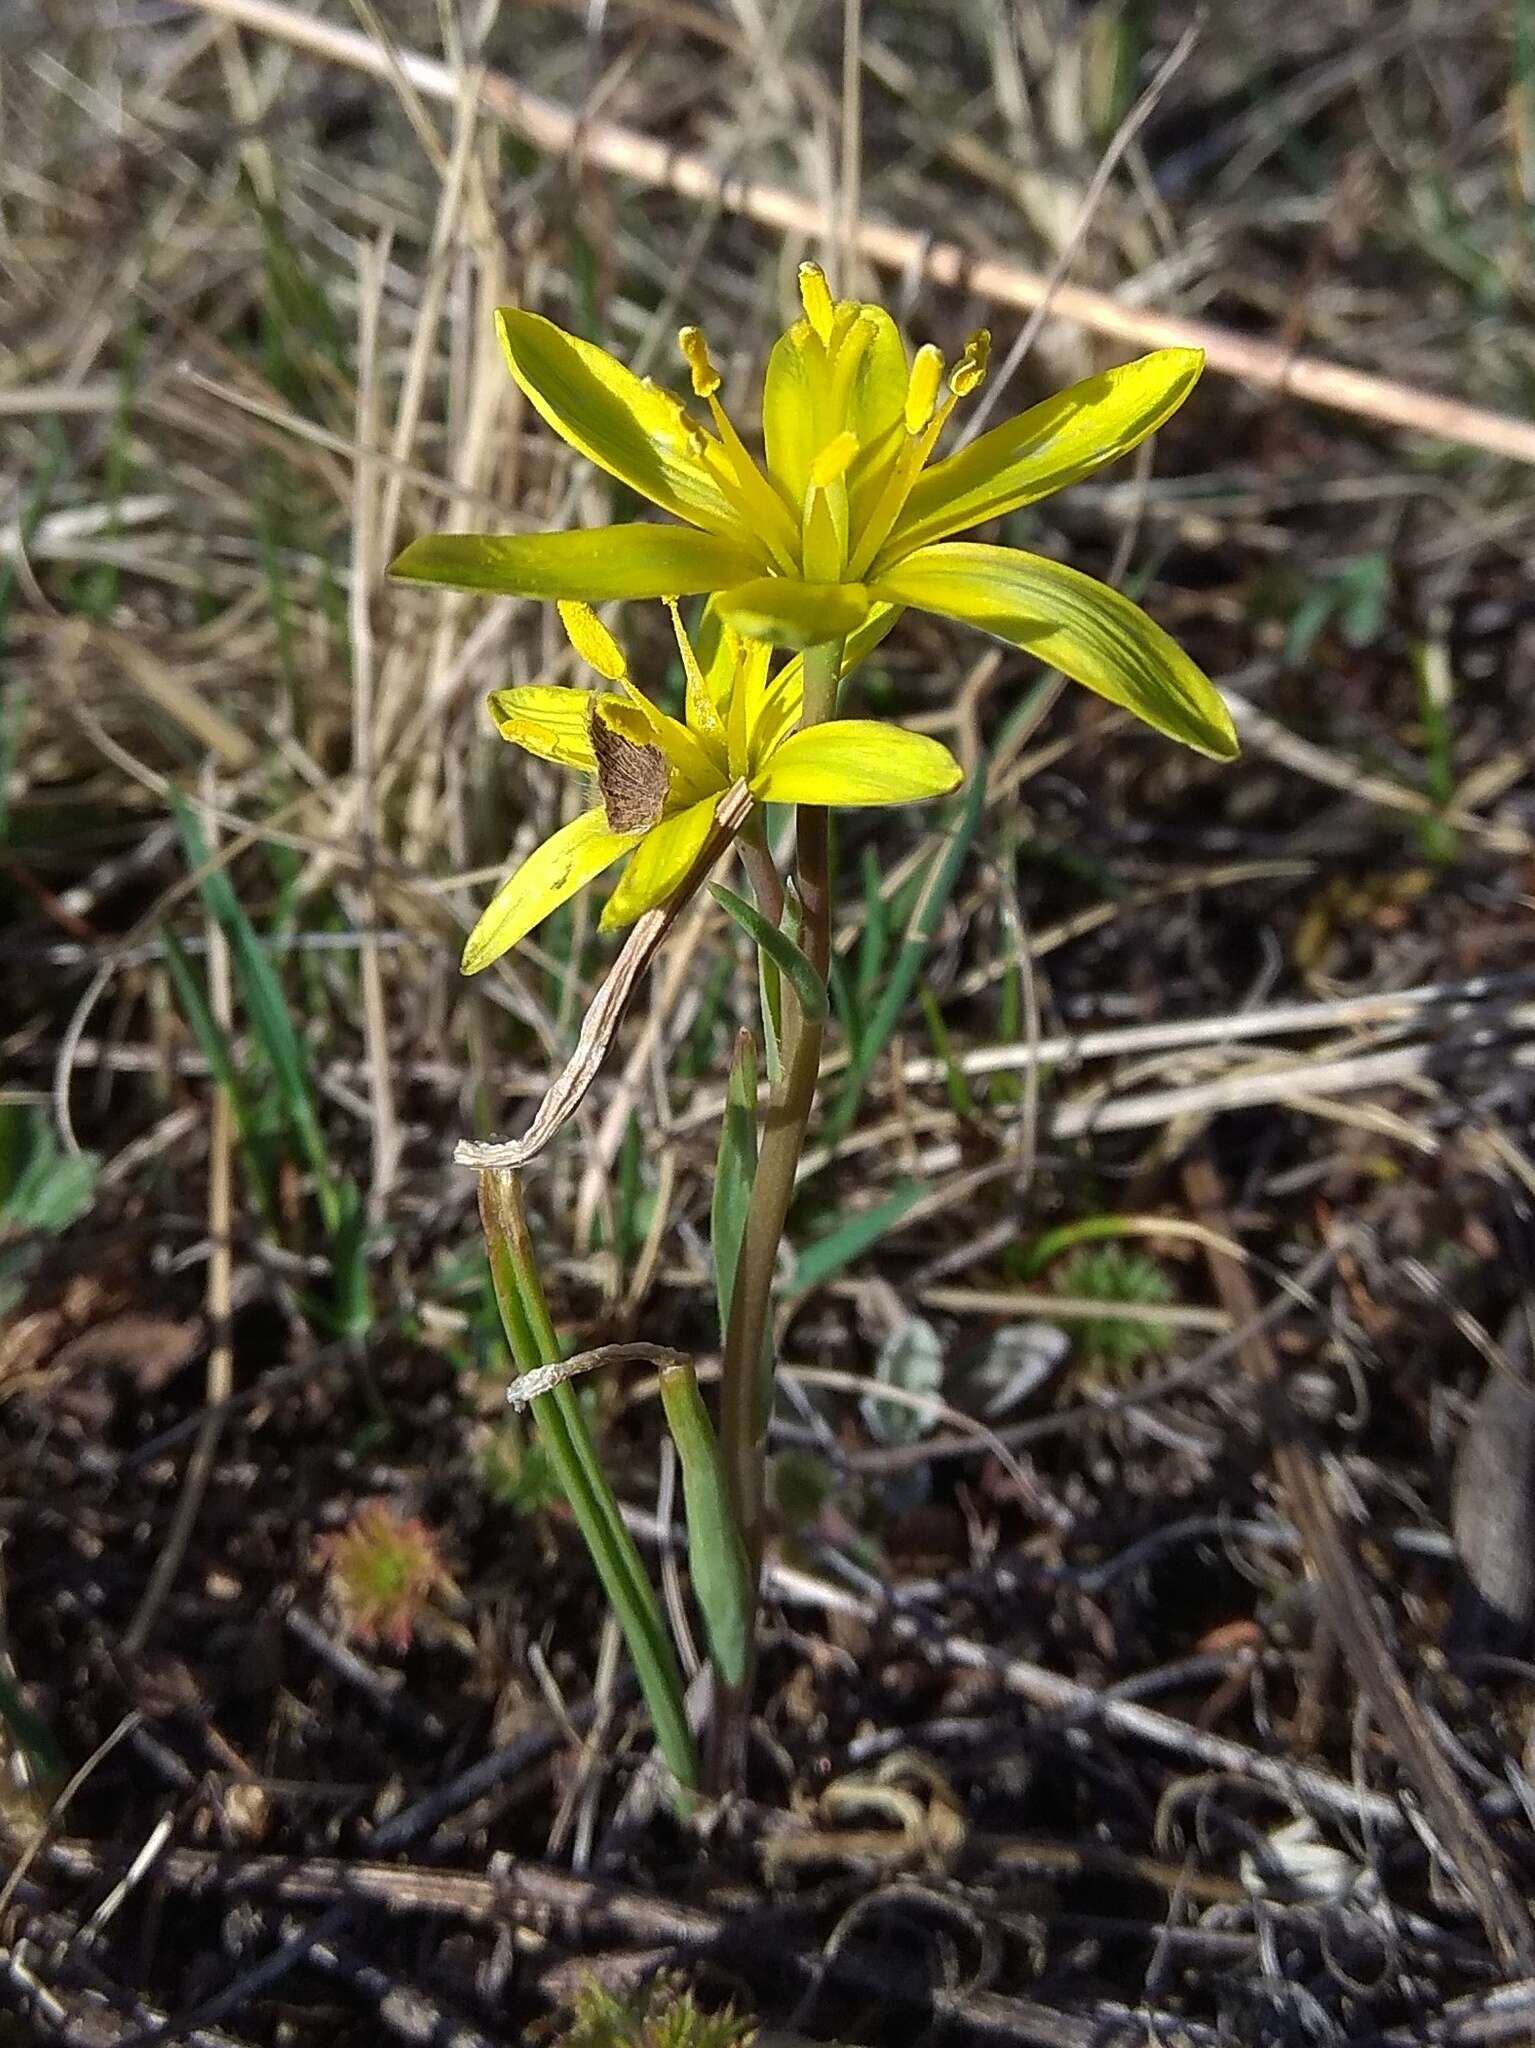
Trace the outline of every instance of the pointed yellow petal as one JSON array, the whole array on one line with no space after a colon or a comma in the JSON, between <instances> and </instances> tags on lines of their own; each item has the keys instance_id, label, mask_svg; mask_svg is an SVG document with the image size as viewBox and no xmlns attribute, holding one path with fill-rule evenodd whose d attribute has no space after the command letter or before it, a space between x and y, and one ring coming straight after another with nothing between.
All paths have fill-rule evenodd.
<instances>
[{"instance_id":1,"label":"pointed yellow petal","mask_svg":"<svg viewBox=\"0 0 1535 2048\"><path fill-rule=\"evenodd\" d=\"M897 564L875 587L878 597L956 617L1020 648L1127 710L1168 736L1220 760L1238 752L1236 734L1220 695L1191 659L1145 613L1118 592L1072 568L1019 550L968 543L948 543L929 547Z\"/></svg>"},{"instance_id":2,"label":"pointed yellow petal","mask_svg":"<svg viewBox=\"0 0 1535 2048\"><path fill-rule=\"evenodd\" d=\"M883 308L866 304L860 308L860 320L869 331L869 338L857 360L857 365L845 403L845 416L836 423L853 429L862 448L877 440L902 415L908 379L906 352L896 323Z\"/></svg>"},{"instance_id":3,"label":"pointed yellow petal","mask_svg":"<svg viewBox=\"0 0 1535 2048\"><path fill-rule=\"evenodd\" d=\"M569 334L544 318L511 307L497 311L497 328L512 375L542 418L571 446L644 497L689 523L723 535L744 539L737 519L697 453L698 433L677 398L635 375L606 351Z\"/></svg>"},{"instance_id":4,"label":"pointed yellow petal","mask_svg":"<svg viewBox=\"0 0 1535 2048\"><path fill-rule=\"evenodd\" d=\"M833 806L862 806L905 803L945 795L960 785L964 771L949 750L933 738L873 720L835 720L790 734L776 749L751 786L759 800Z\"/></svg>"},{"instance_id":5,"label":"pointed yellow petal","mask_svg":"<svg viewBox=\"0 0 1535 2048\"><path fill-rule=\"evenodd\" d=\"M594 773L596 765L589 734L589 718L593 699L587 691L555 686L526 686L492 692L487 701L490 713L503 737L533 755L582 772Z\"/></svg>"},{"instance_id":6,"label":"pointed yellow petal","mask_svg":"<svg viewBox=\"0 0 1535 2048\"><path fill-rule=\"evenodd\" d=\"M760 565L742 550L706 533L656 524L635 524L593 529L511 536L462 534L428 535L413 542L390 564L390 575L404 580L541 600L580 599L587 602L689 595L729 587L754 574Z\"/></svg>"},{"instance_id":7,"label":"pointed yellow petal","mask_svg":"<svg viewBox=\"0 0 1535 2048\"><path fill-rule=\"evenodd\" d=\"M1086 380L984 434L972 444L925 471L914 486L880 559L888 563L911 551L1034 502L1081 479L1134 448L1169 417L1188 396L1204 365L1202 351L1165 348Z\"/></svg>"},{"instance_id":8,"label":"pointed yellow petal","mask_svg":"<svg viewBox=\"0 0 1535 2048\"><path fill-rule=\"evenodd\" d=\"M462 973L474 974L507 952L552 912L636 843L637 834L612 833L600 808L578 816L535 849L503 883L468 937L462 959Z\"/></svg>"},{"instance_id":9,"label":"pointed yellow petal","mask_svg":"<svg viewBox=\"0 0 1535 2048\"><path fill-rule=\"evenodd\" d=\"M865 622L872 606L868 591L860 584L802 582L786 577L765 577L748 581L720 593L717 604L722 618L747 635L798 648L844 638Z\"/></svg>"},{"instance_id":10,"label":"pointed yellow petal","mask_svg":"<svg viewBox=\"0 0 1535 2048\"><path fill-rule=\"evenodd\" d=\"M708 838L718 800L712 796L693 805L654 827L638 846L602 913L601 928L606 931L621 929L666 900L686 878Z\"/></svg>"}]
</instances>

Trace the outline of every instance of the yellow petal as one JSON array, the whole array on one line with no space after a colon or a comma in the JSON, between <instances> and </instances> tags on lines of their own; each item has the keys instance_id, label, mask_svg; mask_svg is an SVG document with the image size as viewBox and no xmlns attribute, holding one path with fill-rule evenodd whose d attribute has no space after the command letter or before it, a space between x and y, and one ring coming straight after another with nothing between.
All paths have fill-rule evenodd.
<instances>
[{"instance_id":1,"label":"yellow petal","mask_svg":"<svg viewBox=\"0 0 1535 2048\"><path fill-rule=\"evenodd\" d=\"M872 604L868 591L860 584L803 582L787 577L765 577L747 581L721 592L717 601L721 617L744 634L799 648L846 637L866 621Z\"/></svg>"},{"instance_id":2,"label":"yellow petal","mask_svg":"<svg viewBox=\"0 0 1535 2048\"><path fill-rule=\"evenodd\" d=\"M694 804L651 829L638 846L602 913L601 929L608 931L624 928L649 909L665 902L687 877L708 838L718 800L712 797Z\"/></svg>"},{"instance_id":3,"label":"yellow petal","mask_svg":"<svg viewBox=\"0 0 1535 2048\"><path fill-rule=\"evenodd\" d=\"M612 833L600 808L583 814L545 840L503 883L468 937L462 959L462 973L474 974L507 952L551 913L636 843L637 834Z\"/></svg>"},{"instance_id":4,"label":"yellow petal","mask_svg":"<svg viewBox=\"0 0 1535 2048\"><path fill-rule=\"evenodd\" d=\"M1202 351L1165 348L1086 380L988 432L969 446L926 470L915 485L880 558L886 564L911 551L1034 502L1081 479L1134 448L1169 417L1188 396L1204 365Z\"/></svg>"},{"instance_id":5,"label":"yellow petal","mask_svg":"<svg viewBox=\"0 0 1535 2048\"><path fill-rule=\"evenodd\" d=\"M496 314L498 332L512 375L542 418L571 446L644 497L686 521L719 534L743 538L740 524L696 451L698 431L674 396L638 377L606 351L569 334L541 316L507 307Z\"/></svg>"},{"instance_id":6,"label":"yellow petal","mask_svg":"<svg viewBox=\"0 0 1535 2048\"><path fill-rule=\"evenodd\" d=\"M797 321L780 338L771 350L765 376L763 400L763 435L768 469L792 505L802 505L818 443L817 392L825 378L824 353L806 321Z\"/></svg>"},{"instance_id":7,"label":"yellow petal","mask_svg":"<svg viewBox=\"0 0 1535 2048\"><path fill-rule=\"evenodd\" d=\"M1020 648L1127 710L1168 736L1216 758L1229 759L1238 751L1236 734L1220 695L1191 659L1145 613L1118 592L1072 568L1019 550L968 543L948 543L926 548L899 563L875 587L878 597L956 617Z\"/></svg>"},{"instance_id":8,"label":"yellow petal","mask_svg":"<svg viewBox=\"0 0 1535 2048\"><path fill-rule=\"evenodd\" d=\"M589 734L589 718L593 699L587 691L555 686L525 686L492 692L487 701L490 712L502 736L534 756L583 772L594 773L596 765Z\"/></svg>"},{"instance_id":9,"label":"yellow petal","mask_svg":"<svg viewBox=\"0 0 1535 2048\"><path fill-rule=\"evenodd\" d=\"M621 648L589 604L576 600L566 599L558 602L557 609L567 635L580 658L606 680L619 682L628 676L627 661Z\"/></svg>"},{"instance_id":10,"label":"yellow petal","mask_svg":"<svg viewBox=\"0 0 1535 2048\"><path fill-rule=\"evenodd\" d=\"M950 751L935 739L874 720L835 720L792 733L780 743L751 785L759 800L833 806L861 806L904 803L945 795L959 786L964 772Z\"/></svg>"},{"instance_id":11,"label":"yellow petal","mask_svg":"<svg viewBox=\"0 0 1535 2048\"><path fill-rule=\"evenodd\" d=\"M749 766L755 773L787 734L798 725L803 709L803 656L795 655L768 684L751 716L749 727ZM845 639L839 679L847 677L889 634L901 616L901 606L877 604L865 622ZM733 773L743 772L732 762Z\"/></svg>"},{"instance_id":12,"label":"yellow petal","mask_svg":"<svg viewBox=\"0 0 1535 2048\"><path fill-rule=\"evenodd\" d=\"M589 602L689 595L729 587L754 574L760 565L743 550L706 533L657 524L630 525L514 536L461 534L429 535L412 542L391 564L389 574L400 579L545 601L574 598Z\"/></svg>"},{"instance_id":13,"label":"yellow petal","mask_svg":"<svg viewBox=\"0 0 1535 2048\"><path fill-rule=\"evenodd\" d=\"M705 605L694 642L711 699L723 719L731 717L743 674L760 668L764 677L772 651L765 643L747 639L720 617L716 598L711 597Z\"/></svg>"},{"instance_id":14,"label":"yellow petal","mask_svg":"<svg viewBox=\"0 0 1535 2048\"><path fill-rule=\"evenodd\" d=\"M857 366L842 423L854 430L861 448L870 445L902 416L908 379L906 352L896 323L883 308L866 304L860 308L860 320L869 330L869 339L857 361Z\"/></svg>"}]
</instances>

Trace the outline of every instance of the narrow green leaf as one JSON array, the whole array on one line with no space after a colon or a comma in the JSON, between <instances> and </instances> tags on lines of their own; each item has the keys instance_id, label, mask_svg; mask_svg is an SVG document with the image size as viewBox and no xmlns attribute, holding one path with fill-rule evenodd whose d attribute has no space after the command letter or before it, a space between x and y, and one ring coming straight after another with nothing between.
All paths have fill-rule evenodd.
<instances>
[{"instance_id":1,"label":"narrow green leaf","mask_svg":"<svg viewBox=\"0 0 1535 2048\"><path fill-rule=\"evenodd\" d=\"M240 903L226 868L209 866L211 855L194 811L177 790L170 791L170 801L188 862L202 873L197 887L207 910L223 930L230 947L231 966L253 1034L270 1065L287 1122L314 1175L321 1212L327 1231L334 1234L341 1225L341 1209L328 1152L316 1110L307 1054L293 1024L280 979L251 920Z\"/></svg>"},{"instance_id":2,"label":"narrow green leaf","mask_svg":"<svg viewBox=\"0 0 1535 2048\"><path fill-rule=\"evenodd\" d=\"M806 1245L800 1252L795 1263L793 1285L795 1293L805 1293L825 1284L879 1242L931 1191L927 1183L908 1180L886 1200L847 1219L830 1232Z\"/></svg>"},{"instance_id":3,"label":"narrow green leaf","mask_svg":"<svg viewBox=\"0 0 1535 2048\"><path fill-rule=\"evenodd\" d=\"M564 1383L531 1403L535 1426L578 1525L607 1598L623 1631L661 1751L679 1784L690 1792L700 1783L699 1761L687 1717L680 1669L654 1591L604 1473L574 1389ZM560 1346L543 1295L514 1172L494 1170L480 1175L480 1209L497 1306L512 1355L522 1373L560 1361Z\"/></svg>"},{"instance_id":4,"label":"narrow green leaf","mask_svg":"<svg viewBox=\"0 0 1535 2048\"><path fill-rule=\"evenodd\" d=\"M977 1113L975 1099L967 1078L955 1059L948 1029L938 1002L931 989L924 985L919 987L918 995L935 1055L943 1065L945 1090L952 1108L960 1118L973 1119Z\"/></svg>"},{"instance_id":5,"label":"narrow green leaf","mask_svg":"<svg viewBox=\"0 0 1535 2048\"><path fill-rule=\"evenodd\" d=\"M168 926L161 931L167 969L177 1005L208 1065L214 1082L228 1095L246 1171L260 1208L269 1225L276 1229L277 1213L251 1101L239 1077L228 1037L214 1018L202 988L183 946Z\"/></svg>"},{"instance_id":6,"label":"narrow green leaf","mask_svg":"<svg viewBox=\"0 0 1535 2048\"><path fill-rule=\"evenodd\" d=\"M863 1031L863 1021L852 979L842 958L833 951L829 964L828 985L831 1005L847 1046L850 1058L856 1058Z\"/></svg>"},{"instance_id":7,"label":"narrow green leaf","mask_svg":"<svg viewBox=\"0 0 1535 2048\"><path fill-rule=\"evenodd\" d=\"M988 762L983 755L970 776L955 826L932 860L884 990L851 1057L843 1089L826 1121L825 1142L832 1146L851 1127L872 1071L898 1025L978 827L984 806Z\"/></svg>"},{"instance_id":8,"label":"narrow green leaf","mask_svg":"<svg viewBox=\"0 0 1535 2048\"><path fill-rule=\"evenodd\" d=\"M864 905L864 920L859 942L853 988L860 1016L873 1001L884 964L889 934L889 916L883 893L883 876L879 857L873 847L864 847L861 865Z\"/></svg>"},{"instance_id":9,"label":"narrow green leaf","mask_svg":"<svg viewBox=\"0 0 1535 2048\"><path fill-rule=\"evenodd\" d=\"M750 1032L743 1029L738 1035L727 1082L726 1102L721 1124L711 1208L711 1233L721 1333L727 1328L736 1270L757 1162L757 1128L756 1121L757 1067L755 1043Z\"/></svg>"},{"instance_id":10,"label":"narrow green leaf","mask_svg":"<svg viewBox=\"0 0 1535 2048\"><path fill-rule=\"evenodd\" d=\"M823 1021L829 1012L826 985L799 947L783 932L774 927L750 904L722 884L710 883L710 889L717 902L762 952L769 957L795 990L804 1016L811 1021Z\"/></svg>"},{"instance_id":11,"label":"narrow green leaf","mask_svg":"<svg viewBox=\"0 0 1535 2048\"><path fill-rule=\"evenodd\" d=\"M754 1609L746 1551L740 1529L730 1506L725 1471L716 1436L700 1394L691 1362L661 1366L660 1379L663 1408L681 1465L690 1575L705 1625L712 1659L725 1685L739 1688L747 1678Z\"/></svg>"}]
</instances>

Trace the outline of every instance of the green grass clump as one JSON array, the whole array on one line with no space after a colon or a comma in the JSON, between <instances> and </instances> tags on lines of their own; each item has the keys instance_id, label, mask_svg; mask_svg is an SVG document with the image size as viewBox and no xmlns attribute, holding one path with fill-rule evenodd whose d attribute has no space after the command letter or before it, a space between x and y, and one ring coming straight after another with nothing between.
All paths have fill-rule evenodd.
<instances>
[{"instance_id":1,"label":"green grass clump","mask_svg":"<svg viewBox=\"0 0 1535 2048\"><path fill-rule=\"evenodd\" d=\"M93 1202L99 1162L93 1153L66 1154L60 1147L48 1114L36 1106L0 1103L0 1314L10 1309L21 1299L23 1278L35 1262L42 1240L61 1234L88 1212Z\"/></svg>"},{"instance_id":2,"label":"green grass clump","mask_svg":"<svg viewBox=\"0 0 1535 2048\"><path fill-rule=\"evenodd\" d=\"M593 1980L578 1994L569 2026L557 2036L557 2048L748 2048L756 2038L756 2024L738 2016L730 2005L713 2014L700 2009L690 1991L662 1977L637 1994L621 1997L605 1990Z\"/></svg>"},{"instance_id":3,"label":"green grass clump","mask_svg":"<svg viewBox=\"0 0 1535 2048\"><path fill-rule=\"evenodd\" d=\"M1177 1291L1165 1270L1152 1256L1111 1242L1079 1252L1058 1274L1059 1291L1088 1300L1154 1309L1174 1303ZM1076 1338L1080 1359L1111 1377L1124 1377L1149 1360L1165 1354L1173 1340L1173 1330L1167 1322L1150 1313L1144 1318L1088 1318L1079 1325Z\"/></svg>"}]
</instances>

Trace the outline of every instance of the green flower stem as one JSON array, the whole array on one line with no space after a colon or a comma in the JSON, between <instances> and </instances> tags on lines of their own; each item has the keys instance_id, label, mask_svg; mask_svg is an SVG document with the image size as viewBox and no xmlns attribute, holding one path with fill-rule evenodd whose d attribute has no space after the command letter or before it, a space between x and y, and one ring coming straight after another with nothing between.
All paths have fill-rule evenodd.
<instances>
[{"instance_id":1,"label":"green flower stem","mask_svg":"<svg viewBox=\"0 0 1535 2048\"><path fill-rule=\"evenodd\" d=\"M782 927L785 904L783 884L769 846L761 809L755 809L742 830L738 842L759 912L776 928ZM780 1040L782 1024L781 976L777 964L759 948L758 955L759 994L769 1078L776 1083L780 1077Z\"/></svg>"},{"instance_id":2,"label":"green flower stem","mask_svg":"<svg viewBox=\"0 0 1535 2048\"><path fill-rule=\"evenodd\" d=\"M698 1757L686 1713L682 1675L653 1590L605 1476L573 1388L563 1384L530 1403L536 1429L590 1553L605 1594L620 1623L664 1758L685 1792L696 1791L700 1781ZM560 1346L547 1309L522 1208L517 1176L510 1170L491 1169L480 1174L480 1208L495 1295L507 1341L520 1373L560 1361Z\"/></svg>"},{"instance_id":3,"label":"green flower stem","mask_svg":"<svg viewBox=\"0 0 1535 2048\"><path fill-rule=\"evenodd\" d=\"M723 1353L720 1436L730 1497L744 1545L754 1606L762 1563L766 1441L772 1406L772 1359L767 1339L775 1267L818 1082L824 1019L807 1016L792 1002L786 1006L783 1078L764 1117L758 1160L737 1263ZM831 911L827 812L803 805L798 810L796 881L802 909L801 949L824 982L829 966ZM842 657L841 642L824 642L805 651L803 728L826 722L835 712ZM743 1769L752 1673L749 1658L743 1686L726 1689L719 1716L715 1776L738 1781Z\"/></svg>"}]
</instances>

